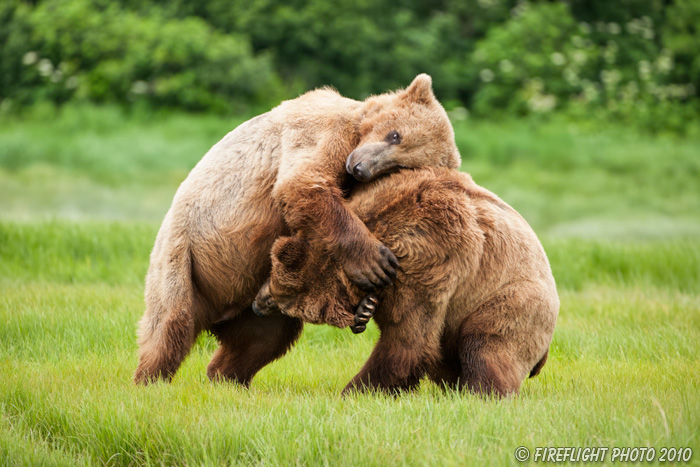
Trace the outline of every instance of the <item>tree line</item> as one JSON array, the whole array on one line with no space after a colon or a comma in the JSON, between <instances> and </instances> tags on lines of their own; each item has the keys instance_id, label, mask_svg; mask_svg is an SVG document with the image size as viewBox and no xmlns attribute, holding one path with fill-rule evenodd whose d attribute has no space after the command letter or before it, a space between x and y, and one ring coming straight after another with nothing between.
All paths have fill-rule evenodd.
<instances>
[{"instance_id":1,"label":"tree line","mask_svg":"<svg viewBox=\"0 0 700 467\"><path fill-rule=\"evenodd\" d=\"M697 20L700 16L700 2L692 0L571 0L564 2L508 0L304 0L201 0L5 0L0 7L0 108L20 108L43 100L60 104L73 101L116 102L128 107L137 106L221 112L249 112L321 85L331 85L349 97L358 98L407 85L418 72L432 74L437 95L457 115L538 114L560 111L598 113L639 120L653 126L660 116L676 115L680 124L695 116L700 78L700 39Z\"/></svg>"}]
</instances>

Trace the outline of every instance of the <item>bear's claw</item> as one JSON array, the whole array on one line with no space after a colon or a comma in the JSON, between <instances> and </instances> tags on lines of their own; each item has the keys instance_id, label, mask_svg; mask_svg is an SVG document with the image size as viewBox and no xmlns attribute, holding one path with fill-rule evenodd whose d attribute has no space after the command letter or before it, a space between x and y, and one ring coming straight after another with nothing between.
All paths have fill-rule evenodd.
<instances>
[{"instance_id":1,"label":"bear's claw","mask_svg":"<svg viewBox=\"0 0 700 467\"><path fill-rule=\"evenodd\" d=\"M356 334L363 333L366 329L366 324L373 315L377 304L378 304L378 298L373 294L367 294L361 301L356 310L354 322L351 326L352 332Z\"/></svg>"},{"instance_id":2,"label":"bear's claw","mask_svg":"<svg viewBox=\"0 0 700 467\"><path fill-rule=\"evenodd\" d=\"M367 255L355 255L342 266L346 274L355 285L367 292L371 292L384 287L389 287L397 276L396 271L399 267L398 261L395 256L388 248L380 243L378 249L375 253L371 254L369 249ZM366 257L366 262L360 262L358 257Z\"/></svg>"}]
</instances>

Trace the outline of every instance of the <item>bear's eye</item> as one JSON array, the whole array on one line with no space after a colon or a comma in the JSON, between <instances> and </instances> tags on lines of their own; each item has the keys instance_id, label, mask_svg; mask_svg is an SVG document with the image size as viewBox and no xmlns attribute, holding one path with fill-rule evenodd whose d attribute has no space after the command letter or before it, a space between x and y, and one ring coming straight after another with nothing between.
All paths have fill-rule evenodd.
<instances>
[{"instance_id":1,"label":"bear's eye","mask_svg":"<svg viewBox=\"0 0 700 467\"><path fill-rule=\"evenodd\" d=\"M392 130L392 131L388 133L385 139L385 141L389 143L390 144L399 144L401 141L401 137L399 133L395 130Z\"/></svg>"}]
</instances>

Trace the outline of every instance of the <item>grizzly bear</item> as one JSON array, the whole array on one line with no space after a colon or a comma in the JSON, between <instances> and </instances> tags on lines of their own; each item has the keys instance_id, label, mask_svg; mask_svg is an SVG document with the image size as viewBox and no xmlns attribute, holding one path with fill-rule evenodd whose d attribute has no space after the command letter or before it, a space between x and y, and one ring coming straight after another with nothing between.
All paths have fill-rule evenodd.
<instances>
[{"instance_id":1,"label":"grizzly bear","mask_svg":"<svg viewBox=\"0 0 700 467\"><path fill-rule=\"evenodd\" d=\"M348 201L348 206L379 240L395 254L400 264L393 286L367 296L353 284L322 241L302 233L278 239L273 246L271 276L259 293L254 306L260 314L274 315L279 313L311 323L326 323L341 327L360 324L360 330L372 313L380 331L380 338L365 365L346 387L345 391L375 389L390 391L408 390L416 386L424 375L442 385L501 396L518 392L523 380L536 375L545 363L559 308L556 286L546 255L534 232L518 213L494 194L474 183L469 175L450 169L427 168L400 171L358 187Z\"/></svg>"},{"instance_id":2,"label":"grizzly bear","mask_svg":"<svg viewBox=\"0 0 700 467\"><path fill-rule=\"evenodd\" d=\"M356 180L365 182L402 167L457 167L461 162L448 116L433 94L430 76L418 75L406 90L373 96L361 102L345 98L328 88L308 92L238 126L209 150L180 186L158 233L151 256L145 287L146 310L139 324L139 362L133 380L146 383L157 378L170 380L202 330L214 333L220 344L206 372L211 379L228 379L247 385L258 370L286 352L302 331L301 320L283 315L261 318L253 313L251 304L270 271L270 249L277 236L298 233L322 243L352 282L368 291L390 284L398 265L392 252L378 241L352 211L347 210L344 199Z\"/></svg>"}]
</instances>

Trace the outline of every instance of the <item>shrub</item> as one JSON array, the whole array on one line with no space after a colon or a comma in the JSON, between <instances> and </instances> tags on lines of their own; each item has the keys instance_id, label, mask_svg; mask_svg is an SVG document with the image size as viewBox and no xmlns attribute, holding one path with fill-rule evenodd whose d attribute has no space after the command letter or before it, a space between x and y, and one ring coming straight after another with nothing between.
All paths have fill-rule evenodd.
<instances>
[{"instance_id":1,"label":"shrub","mask_svg":"<svg viewBox=\"0 0 700 467\"><path fill-rule=\"evenodd\" d=\"M634 121L656 129L678 129L693 111L687 104L695 95L695 85L688 80L693 74L674 74L675 51L662 45L657 26L649 16L630 19L623 24L601 21L593 23L577 21L566 3L538 3L519 6L509 21L490 30L485 38L477 44L473 57L472 79L479 83L473 101L474 111L482 115L493 114L495 109L517 114L544 113L563 108L584 112L603 110L604 115ZM681 118L677 120L662 118L670 109Z\"/></svg>"},{"instance_id":2,"label":"shrub","mask_svg":"<svg viewBox=\"0 0 700 467\"><path fill-rule=\"evenodd\" d=\"M99 11L89 0L48 0L31 9L20 3L2 9L3 18L11 17L2 54L4 71L10 70L0 89L0 96L13 99L21 105L44 99L60 102L75 98L97 102L110 101L129 103L145 101L154 106L179 107L192 110L226 111L277 98L282 93L269 58L264 55L253 56L249 42L244 37L217 32L199 18L172 19L153 8L148 16L121 9L113 4Z\"/></svg>"}]
</instances>

